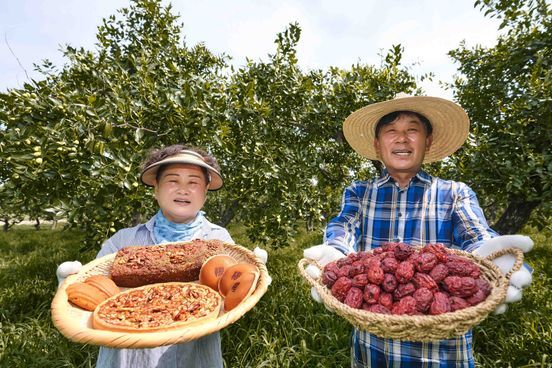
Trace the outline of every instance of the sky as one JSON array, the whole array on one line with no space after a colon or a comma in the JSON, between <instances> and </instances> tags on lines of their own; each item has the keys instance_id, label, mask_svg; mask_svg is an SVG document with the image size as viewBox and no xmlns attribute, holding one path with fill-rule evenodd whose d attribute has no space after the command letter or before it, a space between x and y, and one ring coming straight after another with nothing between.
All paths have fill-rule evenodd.
<instances>
[{"instance_id":1,"label":"sky","mask_svg":"<svg viewBox=\"0 0 552 368\"><path fill-rule=\"evenodd\" d=\"M180 15L180 21L183 25L182 34L188 47L203 41L209 50L217 54L224 53L232 57L232 63L237 66L245 64L246 57L255 60L267 60L267 55L275 52L274 40L278 32L284 31L289 23L297 22L302 30L297 53L301 68L306 71L310 69L326 69L330 66L349 68L358 62L380 66L382 53L399 43L404 47L403 64L409 67L412 74L419 76L432 71L435 75L434 80L419 83L427 95L452 99L452 92L443 88L439 82L452 82L457 66L446 52L458 47L463 40L469 48L478 45L493 47L498 36L498 21L484 16L480 10L473 7L473 0L300 0L292 1L278 0L205 0L201 1L173 0L173 13ZM20 87L31 78L41 78L32 65L46 59L61 67L65 61L59 48L66 44L91 50L95 49L97 28L103 19L129 5L129 0L16 0L0 0L0 91Z\"/></svg>"}]
</instances>

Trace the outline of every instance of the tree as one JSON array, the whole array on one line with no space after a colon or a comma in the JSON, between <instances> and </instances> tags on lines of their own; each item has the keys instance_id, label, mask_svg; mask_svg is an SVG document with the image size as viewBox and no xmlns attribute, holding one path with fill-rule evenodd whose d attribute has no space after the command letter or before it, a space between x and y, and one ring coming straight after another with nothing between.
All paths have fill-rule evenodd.
<instances>
[{"instance_id":1,"label":"tree","mask_svg":"<svg viewBox=\"0 0 552 368\"><path fill-rule=\"evenodd\" d=\"M12 90L1 95L0 122L6 127L1 131L3 146L1 162L11 175L6 178L11 187L16 187L23 203L28 209L38 199L40 208L60 208L70 223L85 230L90 244L97 244L117 229L129 225L154 211L154 199L136 180L140 161L151 147L179 142L201 145L216 134L216 125L209 125L205 111L220 98L218 69L224 64L223 58L213 56L202 44L190 49L180 43L180 29L168 7L163 8L159 1L135 1L130 7L121 10L122 20L111 15L98 30L97 53L67 46L64 52L68 62L59 73L46 61L40 69L47 78L26 84L22 90Z\"/></svg>"},{"instance_id":2,"label":"tree","mask_svg":"<svg viewBox=\"0 0 552 368\"><path fill-rule=\"evenodd\" d=\"M458 70L462 74L454 81L454 94L458 101L467 111L472 123L471 134L467 145L454 160L457 171L463 178L472 178L470 183L479 194L482 201L491 211L496 222L493 226L498 231L506 234L518 232L537 208L549 213L552 196L552 134L552 42L551 13L546 1L525 1L486 0L475 2L489 15L503 18L501 28L507 32L499 37L496 46L490 48L476 47L468 50L464 44L449 53L460 65Z\"/></svg>"},{"instance_id":3,"label":"tree","mask_svg":"<svg viewBox=\"0 0 552 368\"><path fill-rule=\"evenodd\" d=\"M46 61L40 68L46 79L26 84L23 89L0 94L0 122L6 129L0 130L2 146L0 164L5 165L5 181L27 208L58 208L70 223L85 230L88 244L98 244L118 228L129 226L153 214L155 207L152 193L138 183L139 163L150 148L184 142L204 147L219 159L225 179L225 189L210 196L206 210L211 219L224 225L234 220L243 221L252 240L279 246L288 243L301 219L313 227L326 221L325 216L336 213L342 189L359 169L369 172L374 168L355 154L344 141L341 131L342 121L353 109L391 97L398 91L412 91L415 87L414 78L401 66L402 48L395 45L379 68L367 65L353 65L351 70L330 69L304 72L298 67L296 52L300 36L300 27L293 23L275 39L276 52L265 61L249 62L236 70L228 66L226 56L214 56L203 44L190 48L181 42L179 26L169 7L161 7L161 0L136 0L117 17L108 17L98 29L98 44L95 52L68 46L64 52L69 62L58 72Z\"/></svg>"},{"instance_id":4,"label":"tree","mask_svg":"<svg viewBox=\"0 0 552 368\"><path fill-rule=\"evenodd\" d=\"M381 68L356 64L348 71L332 68L328 71L317 70L305 73L298 67L296 52L301 30L297 24L291 24L287 30L277 35L275 53L265 62L249 62L230 77L227 88L228 106L217 120L222 121L220 139L224 142L220 156L224 158L224 168L229 178L225 204L219 207L225 210L229 209L246 224L249 237L253 240L278 245L285 244L292 239L300 220L305 220L310 227L325 224L329 215L337 213L342 188L351 181L363 162L344 141L342 133L342 122L350 112L367 104L389 98L398 90L411 90L415 85L413 77L400 67L402 49L398 46L390 52ZM221 213L221 219L227 218L229 212Z\"/></svg>"}]
</instances>

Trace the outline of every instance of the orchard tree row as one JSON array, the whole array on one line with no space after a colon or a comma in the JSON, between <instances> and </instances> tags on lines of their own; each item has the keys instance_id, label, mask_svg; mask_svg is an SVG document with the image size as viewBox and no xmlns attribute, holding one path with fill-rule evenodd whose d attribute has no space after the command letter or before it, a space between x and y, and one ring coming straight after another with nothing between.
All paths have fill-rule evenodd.
<instances>
[{"instance_id":1,"label":"orchard tree row","mask_svg":"<svg viewBox=\"0 0 552 368\"><path fill-rule=\"evenodd\" d=\"M280 246L290 241L301 222L317 229L338 211L342 189L354 179L375 175L381 167L356 155L344 140L341 129L343 120L353 111L368 104L392 98L397 92L420 93L414 76L401 64L402 46L392 46L378 66L356 64L347 69L302 71L296 56L301 29L294 23L276 37L274 52L263 61L248 61L243 67L233 68L226 55L214 55L202 44L190 47L183 42L178 18L158 0L134 0L131 6L104 20L98 31L95 51L65 47L66 64L58 68L46 61L38 67L44 78L0 94L0 214L7 224L25 215L34 218L56 215L87 232L87 243L97 245L117 229L146 220L157 208L151 190L138 184L139 164L151 148L183 142L205 147L219 160L225 179L224 189L210 195L206 210L210 219L224 225L236 220L245 224L251 240ZM545 2L531 2L516 15L504 10L502 2L486 1L480 5L492 15L504 17L504 29L508 30L495 48L469 50L461 46L450 55L461 64L459 77L453 86L457 100L468 110L473 124L469 144L448 161L427 167L433 173L466 182L477 190L492 218L508 226L498 229L503 232L516 232L536 210L542 219L550 214L551 175L550 134L538 134L550 128L550 14Z\"/></svg>"}]
</instances>

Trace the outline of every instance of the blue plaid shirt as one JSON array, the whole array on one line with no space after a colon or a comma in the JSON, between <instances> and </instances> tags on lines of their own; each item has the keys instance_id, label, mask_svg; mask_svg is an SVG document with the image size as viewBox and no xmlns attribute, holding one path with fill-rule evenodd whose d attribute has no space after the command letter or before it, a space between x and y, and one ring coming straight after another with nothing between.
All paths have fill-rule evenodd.
<instances>
[{"instance_id":1,"label":"blue plaid shirt","mask_svg":"<svg viewBox=\"0 0 552 368\"><path fill-rule=\"evenodd\" d=\"M387 242L403 242L413 245L420 245L430 243L442 243L448 247L471 251L480 246L483 241L499 235L488 226L474 192L464 183L443 180L420 170L407 187L401 189L385 170L381 177L367 181L356 181L344 191L341 212L328 223L325 234L325 242L346 254L376 248ZM471 331L461 337L439 341L420 343L381 338L354 328L352 338L352 367L474 367Z\"/></svg>"}]
</instances>

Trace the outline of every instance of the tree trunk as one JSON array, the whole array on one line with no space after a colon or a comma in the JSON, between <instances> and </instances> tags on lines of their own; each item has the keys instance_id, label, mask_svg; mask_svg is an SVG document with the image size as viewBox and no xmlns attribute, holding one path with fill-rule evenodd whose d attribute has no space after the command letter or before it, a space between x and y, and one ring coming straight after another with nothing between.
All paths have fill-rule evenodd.
<instances>
[{"instance_id":1,"label":"tree trunk","mask_svg":"<svg viewBox=\"0 0 552 368\"><path fill-rule=\"evenodd\" d=\"M36 220L34 227L36 228L34 229L38 231L39 229L40 231L40 221L38 217L34 220Z\"/></svg>"},{"instance_id":2,"label":"tree trunk","mask_svg":"<svg viewBox=\"0 0 552 368\"><path fill-rule=\"evenodd\" d=\"M306 220L306 230L310 232L314 229L314 222L313 218L309 216Z\"/></svg>"},{"instance_id":3,"label":"tree trunk","mask_svg":"<svg viewBox=\"0 0 552 368\"><path fill-rule=\"evenodd\" d=\"M6 217L2 220L4 221L3 230L5 232L7 232L9 229L9 218Z\"/></svg>"},{"instance_id":4,"label":"tree trunk","mask_svg":"<svg viewBox=\"0 0 552 368\"><path fill-rule=\"evenodd\" d=\"M224 211L221 217L221 219L219 225L223 227L226 227L234 217L235 215L236 210L238 207L238 202L239 201L235 200L231 202L231 203Z\"/></svg>"},{"instance_id":5,"label":"tree trunk","mask_svg":"<svg viewBox=\"0 0 552 368\"><path fill-rule=\"evenodd\" d=\"M529 219L532 211L540 205L542 201L536 200L529 201L524 198L515 197L510 199L508 206L504 212L498 220L492 227L496 231L501 234L517 234Z\"/></svg>"}]
</instances>

